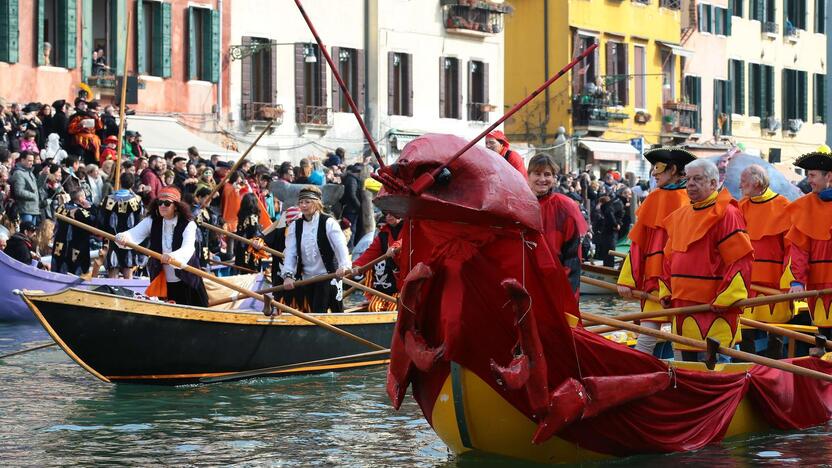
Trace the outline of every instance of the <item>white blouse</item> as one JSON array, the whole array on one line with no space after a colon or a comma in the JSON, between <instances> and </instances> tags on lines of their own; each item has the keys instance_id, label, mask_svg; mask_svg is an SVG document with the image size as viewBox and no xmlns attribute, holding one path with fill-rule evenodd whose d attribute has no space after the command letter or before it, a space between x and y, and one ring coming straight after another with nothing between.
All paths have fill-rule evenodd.
<instances>
[{"instance_id":1,"label":"white blouse","mask_svg":"<svg viewBox=\"0 0 832 468\"><path fill-rule=\"evenodd\" d=\"M167 254L174 258L178 263L185 265L195 253L196 233L196 225L192 220L188 223L182 234L182 242L180 248L174 251L173 249L174 231L178 220L178 216L170 220L163 218L162 233L162 253ZM127 241L135 244L139 244L149 237L152 226L152 216L147 216L138 224L124 233L127 237ZM164 264L162 269L165 273L167 282L179 282L180 280L175 274L175 269L172 265Z\"/></svg>"},{"instance_id":2,"label":"white blouse","mask_svg":"<svg viewBox=\"0 0 832 468\"><path fill-rule=\"evenodd\" d=\"M317 244L318 229L320 213L316 213L309 222L303 217L303 228L300 246L300 257L303 263L302 280L327 273L326 269ZM336 221L330 217L326 223L326 235L335 254L336 268L350 268L351 263L345 235ZM297 270L297 263L298 255L295 237L295 231L296 222L292 222L287 230L282 273L284 277L289 273L294 274Z\"/></svg>"}]
</instances>

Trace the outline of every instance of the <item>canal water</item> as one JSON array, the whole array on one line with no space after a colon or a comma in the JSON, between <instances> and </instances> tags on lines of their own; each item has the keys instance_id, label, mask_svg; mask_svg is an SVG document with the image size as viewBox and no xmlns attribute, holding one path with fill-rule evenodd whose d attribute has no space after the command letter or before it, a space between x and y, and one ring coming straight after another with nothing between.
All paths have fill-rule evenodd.
<instances>
[{"instance_id":1,"label":"canal water","mask_svg":"<svg viewBox=\"0 0 832 468\"><path fill-rule=\"evenodd\" d=\"M385 368L310 376L251 380L240 382L175 388L103 384L74 363L56 346L0 361L0 466L117 465L157 466L162 465L323 466L444 466L519 466L518 462L482 456L454 458L430 428L409 396L399 412L392 409L385 394ZM605 463L620 466L664 466L687 464L718 466L773 465L832 466L832 425L797 432L761 434L750 438L731 440L692 453L634 457ZM50 339L37 324L0 324L0 354L30 347ZM599 313L618 313L632 309L632 305L612 298L583 299L582 308Z\"/></svg>"}]
</instances>

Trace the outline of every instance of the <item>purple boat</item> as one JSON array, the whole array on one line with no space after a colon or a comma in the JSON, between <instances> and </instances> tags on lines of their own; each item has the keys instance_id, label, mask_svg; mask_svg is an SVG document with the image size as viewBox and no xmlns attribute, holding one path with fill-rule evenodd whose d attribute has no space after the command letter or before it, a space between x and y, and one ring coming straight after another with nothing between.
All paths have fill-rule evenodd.
<instances>
[{"instance_id":1,"label":"purple boat","mask_svg":"<svg viewBox=\"0 0 832 468\"><path fill-rule=\"evenodd\" d=\"M39 269L33 266L24 264L12 258L0 251L0 282L4 283L0 290L0 321L32 321L37 320L19 296L15 295L12 291L18 289L41 290L45 292L55 292L70 287L89 286L94 287L103 285L123 287L138 292L144 292L148 284L147 278L139 278L130 280L118 279L96 278L86 281L76 276L51 272Z\"/></svg>"}]
</instances>

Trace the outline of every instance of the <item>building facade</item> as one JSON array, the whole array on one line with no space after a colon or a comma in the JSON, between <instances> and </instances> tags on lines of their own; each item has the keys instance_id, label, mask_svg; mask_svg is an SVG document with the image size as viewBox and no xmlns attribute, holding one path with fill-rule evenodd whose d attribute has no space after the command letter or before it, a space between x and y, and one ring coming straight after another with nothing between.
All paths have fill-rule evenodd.
<instances>
[{"instance_id":1,"label":"building facade","mask_svg":"<svg viewBox=\"0 0 832 468\"><path fill-rule=\"evenodd\" d=\"M501 2L464 0L340 0L336 11L328 0L306 0L303 5L337 65L377 145L389 160L395 159L405 144L417 136L429 132L453 133L465 137L475 136L500 115L503 105L503 19L509 8ZM279 161L322 156L340 146L346 149L350 163L366 151L364 136L305 22L292 0L254 0L246 2L233 1L228 56L230 65L229 107L224 116L231 134L241 142L251 141L268 119L274 119L274 126L256 148L257 158ZM274 18L282 18L278 27Z\"/></svg>"}]
</instances>

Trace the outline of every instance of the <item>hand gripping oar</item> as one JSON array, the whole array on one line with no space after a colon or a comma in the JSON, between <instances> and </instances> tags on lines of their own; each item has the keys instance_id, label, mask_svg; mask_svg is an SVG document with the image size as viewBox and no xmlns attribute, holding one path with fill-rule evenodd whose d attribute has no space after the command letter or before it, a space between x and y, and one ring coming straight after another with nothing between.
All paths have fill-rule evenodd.
<instances>
[{"instance_id":1,"label":"hand gripping oar","mask_svg":"<svg viewBox=\"0 0 832 468\"><path fill-rule=\"evenodd\" d=\"M337 277L334 273L321 275L304 280L295 281L295 286L298 287L322 281L329 280ZM385 253L367 264L357 269L359 274L365 272L377 263L391 257L391 253ZM286 288L282 284L256 291L259 294L267 294L282 291ZM396 299L383 293L374 290L351 280L344 278L345 282L354 283L372 291L374 293L395 303ZM209 306L214 306L236 301L238 299L235 294L234 296L211 302ZM351 288L359 289L356 285Z\"/></svg>"},{"instance_id":2,"label":"hand gripping oar","mask_svg":"<svg viewBox=\"0 0 832 468\"><path fill-rule=\"evenodd\" d=\"M374 357L382 357L389 353L389 350L378 350L364 353L342 356L331 358L309 361L293 364L282 365L245 371L213 377L204 377L199 379L199 383L217 383L232 380L264 376L280 372L284 373L308 367L324 365L332 365L346 363L350 363L357 360Z\"/></svg>"},{"instance_id":3,"label":"hand gripping oar","mask_svg":"<svg viewBox=\"0 0 832 468\"><path fill-rule=\"evenodd\" d=\"M820 342L817 337L811 337L805 334L746 318L739 318L741 324L779 335L787 337L810 344L816 345ZM633 321L683 313L688 313L687 308L683 307L674 309L666 309L654 312L626 314L615 317L621 321ZM617 285L591 278L581 277L582 282L611 290L617 290ZM645 299L659 303L659 298L644 291L633 290L633 300ZM617 328L605 327L592 327L587 330L599 333L613 331ZM766 296L761 298L754 298L747 301L752 301L758 299L768 299L772 302L780 302L773 296ZM832 341L825 341L824 345L826 349L832 350ZM807 291L812 298L819 291ZM740 307L741 303L745 301L739 301L736 306ZM788 296L788 294L783 294L779 296ZM792 293L796 295L805 293ZM759 303L754 305L763 305Z\"/></svg>"},{"instance_id":4,"label":"hand gripping oar","mask_svg":"<svg viewBox=\"0 0 832 468\"><path fill-rule=\"evenodd\" d=\"M214 276L199 269L173 261L171 265L207 280L211 281L248 296L269 304L284 312L288 313L342 336L362 344L373 349L382 350L387 349L382 346L348 332L312 316L285 305L266 296L254 292L230 282ZM88 231L96 235L115 242L115 236L111 234L62 215L56 214L57 218L72 225ZM126 246L138 252L161 261L162 255L154 251L132 243L125 243Z\"/></svg>"},{"instance_id":5,"label":"hand gripping oar","mask_svg":"<svg viewBox=\"0 0 832 468\"><path fill-rule=\"evenodd\" d=\"M236 172L245 160L252 149L256 146L259 141L269 130L273 124L273 120L269 120L265 127L257 137L250 145L239 159L234 164L223 179L211 189L207 199L209 204L218 190L228 181L232 174Z\"/></svg>"},{"instance_id":6,"label":"hand gripping oar","mask_svg":"<svg viewBox=\"0 0 832 468\"><path fill-rule=\"evenodd\" d=\"M665 332L594 314L582 312L581 316L592 321L613 327L651 336L705 351L710 347L706 342ZM788 363L721 346L714 346L715 350L721 354L735 358L802 376L814 378L832 383L832 375L827 374Z\"/></svg>"}]
</instances>

